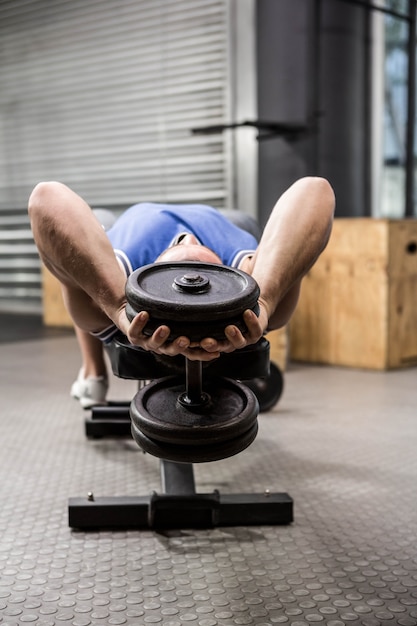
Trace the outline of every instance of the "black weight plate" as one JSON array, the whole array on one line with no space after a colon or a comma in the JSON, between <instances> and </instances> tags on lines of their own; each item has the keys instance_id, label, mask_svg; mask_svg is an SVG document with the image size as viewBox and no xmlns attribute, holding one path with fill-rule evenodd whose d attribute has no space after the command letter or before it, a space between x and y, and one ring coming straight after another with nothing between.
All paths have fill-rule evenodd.
<instances>
[{"instance_id":1,"label":"black weight plate","mask_svg":"<svg viewBox=\"0 0 417 626\"><path fill-rule=\"evenodd\" d=\"M224 338L223 328L229 324L236 324L243 333L246 329L241 316L247 308L259 313L258 301L259 288L255 280L245 272L217 264L194 262L185 263L159 263L148 265L138 269L130 275L126 284L126 295L128 302L126 309L127 316L131 320L140 310L148 311L150 319L143 333L150 336L159 325L166 324L171 328L170 340L183 334L193 340L199 340L204 337L210 336L220 339Z\"/></svg>"},{"instance_id":2,"label":"black weight plate","mask_svg":"<svg viewBox=\"0 0 417 626\"><path fill-rule=\"evenodd\" d=\"M143 330L144 335L150 337L160 325L167 325L170 330L170 334L166 341L168 343L173 341L178 337L183 336L187 337L193 342L200 342L204 337L209 337L219 341L225 340L225 335L224 330L227 326L232 325L236 326L244 335L248 330L244 322L242 315L234 317L225 317L221 320L217 320L211 321L203 319L199 321L175 321L164 318L159 318L154 316L150 318ZM132 320L138 311L132 309L128 303L126 306L126 312L128 319ZM259 308L254 308L255 313L258 314Z\"/></svg>"},{"instance_id":3,"label":"black weight plate","mask_svg":"<svg viewBox=\"0 0 417 626\"><path fill-rule=\"evenodd\" d=\"M245 385L253 391L258 400L260 412L265 412L270 410L276 405L282 394L284 385L284 380L281 370L271 361L269 375L264 378L256 378L245 382Z\"/></svg>"},{"instance_id":4,"label":"black weight plate","mask_svg":"<svg viewBox=\"0 0 417 626\"><path fill-rule=\"evenodd\" d=\"M223 442L209 445L201 446L196 445L190 446L175 445L153 440L142 433L132 424L132 436L142 450L158 458L179 463L203 463L221 460L235 455L241 452L249 446L255 440L258 430L258 423L256 419L252 428L236 438Z\"/></svg>"},{"instance_id":5,"label":"black weight plate","mask_svg":"<svg viewBox=\"0 0 417 626\"><path fill-rule=\"evenodd\" d=\"M158 263L145 266L134 271L129 277L126 287L126 294L130 305L138 311L144 310L170 320L183 321L184 314L195 313L201 319L222 319L226 316L238 315L245 309L255 307L259 296L259 288L255 280L249 275L239 270L216 264L196 262L183 262L181 263ZM191 281L185 289L181 286L186 284L187 276ZM201 279L193 282L194 277Z\"/></svg>"},{"instance_id":6,"label":"black weight plate","mask_svg":"<svg viewBox=\"0 0 417 626\"><path fill-rule=\"evenodd\" d=\"M151 439L173 444L205 446L238 437L251 428L257 416L259 408L257 399L251 390L241 383L227 378L213 379L205 386L204 391L209 397L207 404L197 408L185 407L177 401L184 390L184 381L179 377L167 377L150 383L136 394L132 401L130 411L132 422L137 429Z\"/></svg>"}]
</instances>

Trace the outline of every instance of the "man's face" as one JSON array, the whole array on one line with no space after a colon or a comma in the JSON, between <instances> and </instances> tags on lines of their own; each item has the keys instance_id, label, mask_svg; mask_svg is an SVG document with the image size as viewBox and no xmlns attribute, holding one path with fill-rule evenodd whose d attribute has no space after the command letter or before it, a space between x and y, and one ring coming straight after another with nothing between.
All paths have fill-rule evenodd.
<instances>
[{"instance_id":1,"label":"man's face","mask_svg":"<svg viewBox=\"0 0 417 626\"><path fill-rule=\"evenodd\" d=\"M193 235L187 234L178 243L164 251L156 260L156 262L177 262L196 261L210 263L222 264L220 257L210 249L198 243L198 239Z\"/></svg>"}]
</instances>

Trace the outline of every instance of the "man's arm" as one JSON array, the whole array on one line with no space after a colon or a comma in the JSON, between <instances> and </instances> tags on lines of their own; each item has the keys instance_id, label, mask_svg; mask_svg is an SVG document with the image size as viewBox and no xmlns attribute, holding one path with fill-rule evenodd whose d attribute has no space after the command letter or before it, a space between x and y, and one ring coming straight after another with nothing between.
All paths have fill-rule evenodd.
<instances>
[{"instance_id":1,"label":"man's arm","mask_svg":"<svg viewBox=\"0 0 417 626\"><path fill-rule=\"evenodd\" d=\"M258 340L262 334L269 330L280 328L288 322L297 304L302 279L315 262L327 244L331 231L335 206L335 198L331 186L325 179L317 177L306 177L295 182L279 199L274 208L266 225L257 250L252 259L247 259L240 268L253 276L260 288L260 314L258 318L250 311L245 312L245 319L249 332L244 337L236 327L228 327L225 332L229 342L222 345L212 339L203 340L202 345L208 351L215 350L228 351L239 348Z\"/></svg>"},{"instance_id":2,"label":"man's arm","mask_svg":"<svg viewBox=\"0 0 417 626\"><path fill-rule=\"evenodd\" d=\"M310 177L298 180L281 196L274 208L264 230L258 249L253 258L249 272L258 283L261 292L260 303L268 320L267 325L263 322L264 330L275 329L287 324L296 306L302 279L311 268L327 244L331 231L335 206L335 198L331 186L324 178Z\"/></svg>"},{"instance_id":3,"label":"man's arm","mask_svg":"<svg viewBox=\"0 0 417 626\"><path fill-rule=\"evenodd\" d=\"M198 346L192 345L187 337L180 337L171 343L165 343L170 331L166 325L159 326L151 337L145 337L142 331L148 320L148 314L143 310L130 323L126 315L125 308L126 303L125 290L126 278L117 261L109 239L88 205L82 198L66 186L58 182L47 182L36 185L29 199L29 213L33 233L41 258L46 266L60 281L66 306L76 326L83 331L92 332L103 330L113 322L129 339L133 344L154 352L171 356L183 354L189 358L210 361L218 356L216 351L208 352Z\"/></svg>"},{"instance_id":4,"label":"man's arm","mask_svg":"<svg viewBox=\"0 0 417 626\"><path fill-rule=\"evenodd\" d=\"M65 303L75 324L85 331L95 331L103 329L113 321L125 333L128 329L128 321L124 314L125 296L125 278L116 259L111 245L103 229L89 207L80 196L64 185L57 182L39 183L33 191L29 200L29 213L33 233L41 258L46 266L61 282Z\"/></svg>"}]
</instances>

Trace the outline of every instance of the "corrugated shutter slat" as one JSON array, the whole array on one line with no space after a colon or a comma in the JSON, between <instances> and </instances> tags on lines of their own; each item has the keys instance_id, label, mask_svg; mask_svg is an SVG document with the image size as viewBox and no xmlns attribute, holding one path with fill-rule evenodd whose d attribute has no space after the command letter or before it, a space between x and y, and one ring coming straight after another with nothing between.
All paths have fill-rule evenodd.
<instances>
[{"instance_id":1,"label":"corrugated shutter slat","mask_svg":"<svg viewBox=\"0 0 417 626\"><path fill-rule=\"evenodd\" d=\"M19 211L19 228L26 231L29 226L21 223L29 192L38 181L56 179L68 184L95 206L122 208L141 200L176 202L205 202L220 207L228 206L227 149L222 135L208 136L192 135L191 128L226 122L228 97L227 0L41 0L3 0L0 5L0 216ZM0 298L23 299L21 275L25 274L25 264L16 266L15 292L11 281L0 274ZM16 235L0 237L0 271L4 254L9 258L14 245L16 260L30 245ZM27 302L40 309L40 296L27 284ZM0 229L18 228L16 224L0 223Z\"/></svg>"}]
</instances>

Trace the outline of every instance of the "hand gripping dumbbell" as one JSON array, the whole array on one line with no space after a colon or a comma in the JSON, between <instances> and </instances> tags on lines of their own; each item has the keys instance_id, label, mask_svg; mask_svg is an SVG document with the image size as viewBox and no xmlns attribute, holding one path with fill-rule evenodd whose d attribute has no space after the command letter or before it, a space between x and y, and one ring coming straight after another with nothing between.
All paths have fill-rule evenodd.
<instances>
[{"instance_id":1,"label":"hand gripping dumbbell","mask_svg":"<svg viewBox=\"0 0 417 626\"><path fill-rule=\"evenodd\" d=\"M139 391L133 399L130 408L133 438L144 451L166 460L188 463L215 461L237 454L252 443L257 434L259 405L255 394L245 385L233 378L233 371L229 377L210 378L204 382L204 363L185 358L183 373L154 380ZM195 342L209 336L219 340L225 339L224 330L227 325L234 323L244 334L247 330L243 320L243 312L249 308L258 314L259 287L253 278L242 271L215 264L196 262L181 263L160 263L144 266L131 274L126 285L127 306L126 313L130 320L141 310L149 312L149 320L142 333L150 337L159 325L167 325L170 329L169 342L184 334Z\"/></svg>"}]
</instances>

